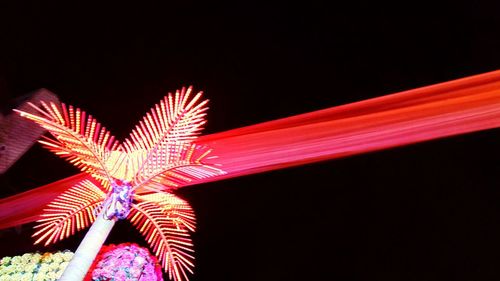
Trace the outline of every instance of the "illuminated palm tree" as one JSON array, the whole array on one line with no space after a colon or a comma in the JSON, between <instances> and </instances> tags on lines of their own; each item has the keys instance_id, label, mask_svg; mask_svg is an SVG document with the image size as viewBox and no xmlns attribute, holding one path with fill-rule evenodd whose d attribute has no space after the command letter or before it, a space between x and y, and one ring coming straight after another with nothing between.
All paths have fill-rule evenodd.
<instances>
[{"instance_id":1,"label":"illuminated palm tree","mask_svg":"<svg viewBox=\"0 0 500 281\"><path fill-rule=\"evenodd\" d=\"M168 95L147 114L124 142L120 143L90 115L75 107L42 102L40 107L31 104L39 114L34 114L18 111L23 116L37 123L49 131L53 137L39 140L45 147L92 176L94 180L85 180L68 189L49 204L35 228L36 244L44 241L46 245L65 238L91 225L92 226L78 248L73 259L60 280L82 280L95 257L112 228L116 220L127 218L143 234L171 279L178 281L188 279L187 272L193 273L192 243L188 232L195 230L195 217L193 211L187 202L174 195L172 191L193 180L223 174L222 170L213 165L206 164L204 160L212 158L208 147L198 145L193 142L204 124L208 100L200 101L201 91L191 98L192 87Z\"/></svg>"}]
</instances>

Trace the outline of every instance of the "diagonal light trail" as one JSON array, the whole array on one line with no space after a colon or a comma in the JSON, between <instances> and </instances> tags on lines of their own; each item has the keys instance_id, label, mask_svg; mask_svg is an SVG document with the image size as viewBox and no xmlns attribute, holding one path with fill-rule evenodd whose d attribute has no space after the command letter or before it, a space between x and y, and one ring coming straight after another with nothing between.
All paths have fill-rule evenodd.
<instances>
[{"instance_id":1,"label":"diagonal light trail","mask_svg":"<svg viewBox=\"0 0 500 281\"><path fill-rule=\"evenodd\" d=\"M500 127L500 70L487 73L349 104L263 123L205 136L199 138L197 143L209 145L218 158L213 161L222 165L227 174L220 176L192 182L194 184L252 174L338 158L451 136ZM87 175L80 174L8 198L0 199L0 229L35 221L45 205L56 196L71 186L71 183L84 179Z\"/></svg>"}]
</instances>

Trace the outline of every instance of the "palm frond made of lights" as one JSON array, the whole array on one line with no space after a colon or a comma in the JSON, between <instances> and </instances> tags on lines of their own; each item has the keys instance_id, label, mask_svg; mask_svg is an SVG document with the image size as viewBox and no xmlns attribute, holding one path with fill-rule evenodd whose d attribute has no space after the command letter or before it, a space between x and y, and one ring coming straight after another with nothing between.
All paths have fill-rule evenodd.
<instances>
[{"instance_id":1,"label":"palm frond made of lights","mask_svg":"<svg viewBox=\"0 0 500 281\"><path fill-rule=\"evenodd\" d=\"M160 103L155 105L152 109L135 128L123 144L126 153L130 156L128 165L135 177L135 182L141 182L144 180L136 178L148 178L147 171L153 168L156 170L161 169L170 163L182 160L182 154L185 150L185 146L190 144L204 127L202 127L206 122L204 118L206 114L208 100L204 100L199 102L202 92L197 93L191 100L192 87L177 90L174 95L167 95ZM175 157L170 161L169 157Z\"/></svg>"},{"instance_id":2,"label":"palm frond made of lights","mask_svg":"<svg viewBox=\"0 0 500 281\"><path fill-rule=\"evenodd\" d=\"M78 231L82 230L90 226L95 220L102 203L105 199L106 195L104 191L89 180L84 180L69 189L60 195L44 209L44 211L34 228L37 230L33 235L36 239L35 244L45 241L46 246L73 235Z\"/></svg>"},{"instance_id":3,"label":"palm frond made of lights","mask_svg":"<svg viewBox=\"0 0 500 281\"><path fill-rule=\"evenodd\" d=\"M110 133L94 118L78 108L71 106L66 106L63 102L59 105L52 103L48 104L42 101L42 108L31 103L29 104L41 114L39 115L31 114L26 112L18 111L20 115L29 119L35 122L50 132L53 138L44 137L40 142L44 146L55 154L65 159L83 171L100 180L111 182L112 175L112 171L107 164L111 155L111 152L119 149L120 145Z\"/></svg>"},{"instance_id":4,"label":"palm frond made of lights","mask_svg":"<svg viewBox=\"0 0 500 281\"><path fill-rule=\"evenodd\" d=\"M201 179L218 175L224 173L221 169L213 165L208 165L204 164L206 160L213 158L210 154L212 150L205 146L200 146L196 144L184 143L173 145L167 145L163 142L156 151L150 154L149 158L143 162L142 167L136 175L134 188L136 188L138 193L148 192L148 187L154 186L163 190L171 191L188 183L195 179Z\"/></svg>"},{"instance_id":5,"label":"palm frond made of lights","mask_svg":"<svg viewBox=\"0 0 500 281\"><path fill-rule=\"evenodd\" d=\"M132 224L144 235L146 240L150 245L153 251L160 261L162 265L168 271L170 279L179 280L188 279L186 272L193 273L193 251L193 245L188 231L195 231L195 220L194 213L188 203L172 194L164 193L158 193L144 196L137 196L137 203L133 205L129 218Z\"/></svg>"}]
</instances>

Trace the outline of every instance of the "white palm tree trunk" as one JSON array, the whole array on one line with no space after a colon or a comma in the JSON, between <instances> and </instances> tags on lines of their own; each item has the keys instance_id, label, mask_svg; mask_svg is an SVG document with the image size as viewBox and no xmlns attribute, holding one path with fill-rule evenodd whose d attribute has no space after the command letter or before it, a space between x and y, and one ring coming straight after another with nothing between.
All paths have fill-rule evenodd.
<instances>
[{"instance_id":1,"label":"white palm tree trunk","mask_svg":"<svg viewBox=\"0 0 500 281\"><path fill-rule=\"evenodd\" d=\"M115 219L108 220L103 217L104 211L102 211L97 217L95 222L92 225L80 244L73 257L59 280L62 281L79 281L83 280L93 262L115 223Z\"/></svg>"}]
</instances>

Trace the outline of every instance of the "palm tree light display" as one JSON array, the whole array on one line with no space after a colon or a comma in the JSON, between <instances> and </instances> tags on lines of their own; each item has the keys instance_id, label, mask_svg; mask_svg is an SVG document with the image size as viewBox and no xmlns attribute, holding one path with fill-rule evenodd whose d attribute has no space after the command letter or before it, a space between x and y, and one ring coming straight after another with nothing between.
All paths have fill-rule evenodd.
<instances>
[{"instance_id":1,"label":"palm tree light display","mask_svg":"<svg viewBox=\"0 0 500 281\"><path fill-rule=\"evenodd\" d=\"M193 250L189 232L195 230L195 215L189 204L172 193L176 189L193 180L224 174L223 170L213 165L206 164L205 160L212 158L210 148L193 143L204 124L207 100L200 100L202 92L191 97L192 87L168 95L147 114L124 142L120 143L90 115L75 107L41 102L41 106L32 105L39 114L34 114L18 111L23 116L37 123L49 131L53 137L39 140L45 147L90 175L96 180L81 181L59 196L47 206L38 222L34 236L37 243L43 242L47 245L56 242L92 225L60 280L82 280L116 221L120 219L128 219L144 236L170 278L176 281L188 279L187 272L193 273Z\"/></svg>"}]
</instances>

